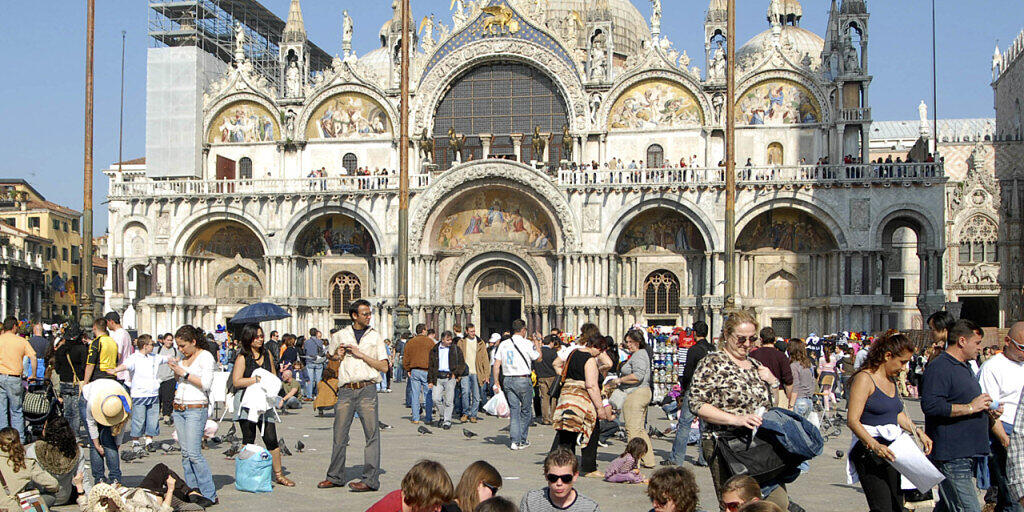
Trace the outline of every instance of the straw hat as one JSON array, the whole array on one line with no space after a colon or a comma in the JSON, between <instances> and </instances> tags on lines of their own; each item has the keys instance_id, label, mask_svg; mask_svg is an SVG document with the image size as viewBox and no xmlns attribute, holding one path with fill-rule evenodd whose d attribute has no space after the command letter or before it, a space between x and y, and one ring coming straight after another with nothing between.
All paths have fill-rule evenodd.
<instances>
[{"instance_id":1,"label":"straw hat","mask_svg":"<svg viewBox=\"0 0 1024 512\"><path fill-rule=\"evenodd\" d=\"M130 417L132 400L128 393L122 385L112 379L99 379L90 383L92 390L90 395L89 406L94 419L99 425L110 426L118 425Z\"/></svg>"}]
</instances>

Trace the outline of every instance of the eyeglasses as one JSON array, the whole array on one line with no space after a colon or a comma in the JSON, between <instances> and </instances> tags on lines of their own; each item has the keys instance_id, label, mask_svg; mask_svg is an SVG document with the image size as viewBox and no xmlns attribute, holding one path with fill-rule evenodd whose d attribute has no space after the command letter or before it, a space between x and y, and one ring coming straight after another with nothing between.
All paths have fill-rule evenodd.
<instances>
[{"instance_id":1,"label":"eyeglasses","mask_svg":"<svg viewBox=\"0 0 1024 512\"><path fill-rule=\"evenodd\" d=\"M724 508L727 512L735 512L739 510L739 509L744 503L740 501L734 502L723 502L722 504Z\"/></svg>"},{"instance_id":2,"label":"eyeglasses","mask_svg":"<svg viewBox=\"0 0 1024 512\"><path fill-rule=\"evenodd\" d=\"M488 483L484 481L482 481L479 483L492 492L492 496L496 496L498 492L499 488L498 486L495 486Z\"/></svg>"},{"instance_id":3,"label":"eyeglasses","mask_svg":"<svg viewBox=\"0 0 1024 512\"><path fill-rule=\"evenodd\" d=\"M562 483L567 484L571 483L573 479L573 475L571 474L555 475L557 474L548 473L546 476L548 482L553 484L560 479Z\"/></svg>"},{"instance_id":4,"label":"eyeglasses","mask_svg":"<svg viewBox=\"0 0 1024 512\"><path fill-rule=\"evenodd\" d=\"M735 336L737 344L756 343L758 340L758 336L754 335L749 337L745 336Z\"/></svg>"}]
</instances>

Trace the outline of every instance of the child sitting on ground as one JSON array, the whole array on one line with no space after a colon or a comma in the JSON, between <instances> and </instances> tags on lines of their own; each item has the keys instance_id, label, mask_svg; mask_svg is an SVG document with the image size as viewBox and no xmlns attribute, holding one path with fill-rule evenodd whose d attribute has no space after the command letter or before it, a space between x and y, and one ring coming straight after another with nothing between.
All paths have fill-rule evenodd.
<instances>
[{"instance_id":1,"label":"child sitting on ground","mask_svg":"<svg viewBox=\"0 0 1024 512\"><path fill-rule=\"evenodd\" d=\"M618 457L610 462L606 469L604 480L608 482L617 483L630 483L635 484L648 482L641 474L638 465L638 461L647 453L647 445L642 438L632 438L628 443L624 452Z\"/></svg>"}]
</instances>

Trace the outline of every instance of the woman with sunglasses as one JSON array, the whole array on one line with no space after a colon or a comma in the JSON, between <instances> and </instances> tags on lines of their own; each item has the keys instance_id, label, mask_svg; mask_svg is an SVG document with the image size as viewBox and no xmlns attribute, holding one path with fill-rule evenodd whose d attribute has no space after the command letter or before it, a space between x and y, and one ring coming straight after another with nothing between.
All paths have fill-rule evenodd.
<instances>
[{"instance_id":1,"label":"woman with sunglasses","mask_svg":"<svg viewBox=\"0 0 1024 512\"><path fill-rule=\"evenodd\" d=\"M496 496L502 484L502 478L499 472L488 462L480 460L473 463L464 471L458 484L455 489L455 501L444 506L441 512L472 512L482 502Z\"/></svg>"},{"instance_id":2,"label":"woman with sunglasses","mask_svg":"<svg viewBox=\"0 0 1024 512\"><path fill-rule=\"evenodd\" d=\"M236 420L239 424L243 435L242 444L252 444L255 440L258 428L262 428L264 445L272 456L274 483L288 487L294 487L294 482L284 476L282 466L282 455L276 431L276 424L280 419L275 410L271 409L261 413L255 421L249 420L249 410L241 406L244 390L259 383L259 376L253 376L257 369L262 369L274 376L278 376L277 367L272 355L264 348L264 334L258 324L244 324L241 329L238 336L242 349L235 361L232 374L233 385L236 389L234 410L237 411Z\"/></svg>"},{"instance_id":3,"label":"woman with sunglasses","mask_svg":"<svg viewBox=\"0 0 1024 512\"><path fill-rule=\"evenodd\" d=\"M709 466L716 493L720 495L720 490L728 475L718 456L714 457L716 434L740 433L740 431L758 428L762 422L759 412L772 407L772 398L780 383L765 366L748 355L758 344L758 323L749 312L739 311L731 314L724 323L721 350L708 353L701 361L695 371L691 385L690 410L704 421L707 427L702 434L701 447ZM784 508L788 508L788 497L783 487L777 487L768 498Z\"/></svg>"}]
</instances>

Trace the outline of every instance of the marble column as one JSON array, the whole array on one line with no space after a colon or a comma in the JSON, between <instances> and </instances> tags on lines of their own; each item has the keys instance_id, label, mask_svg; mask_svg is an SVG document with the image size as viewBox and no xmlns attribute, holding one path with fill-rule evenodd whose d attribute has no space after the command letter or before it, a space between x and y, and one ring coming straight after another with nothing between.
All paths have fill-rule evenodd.
<instances>
[{"instance_id":1,"label":"marble column","mask_svg":"<svg viewBox=\"0 0 1024 512\"><path fill-rule=\"evenodd\" d=\"M524 135L522 134L512 134L511 138L513 142L514 152L517 161L522 162L522 143Z\"/></svg>"},{"instance_id":2,"label":"marble column","mask_svg":"<svg viewBox=\"0 0 1024 512\"><path fill-rule=\"evenodd\" d=\"M491 152L491 147L493 136L492 134L480 134L478 135L481 140L483 150L483 154L482 158L486 159L490 156Z\"/></svg>"},{"instance_id":3,"label":"marble column","mask_svg":"<svg viewBox=\"0 0 1024 512\"><path fill-rule=\"evenodd\" d=\"M574 148L572 157L572 161L583 163L582 144L581 137L577 136L573 137Z\"/></svg>"},{"instance_id":4,"label":"marble column","mask_svg":"<svg viewBox=\"0 0 1024 512\"><path fill-rule=\"evenodd\" d=\"M599 152L598 150L599 159L598 157L599 166L602 165L608 161L607 148L607 135L602 133L599 137Z\"/></svg>"}]
</instances>

